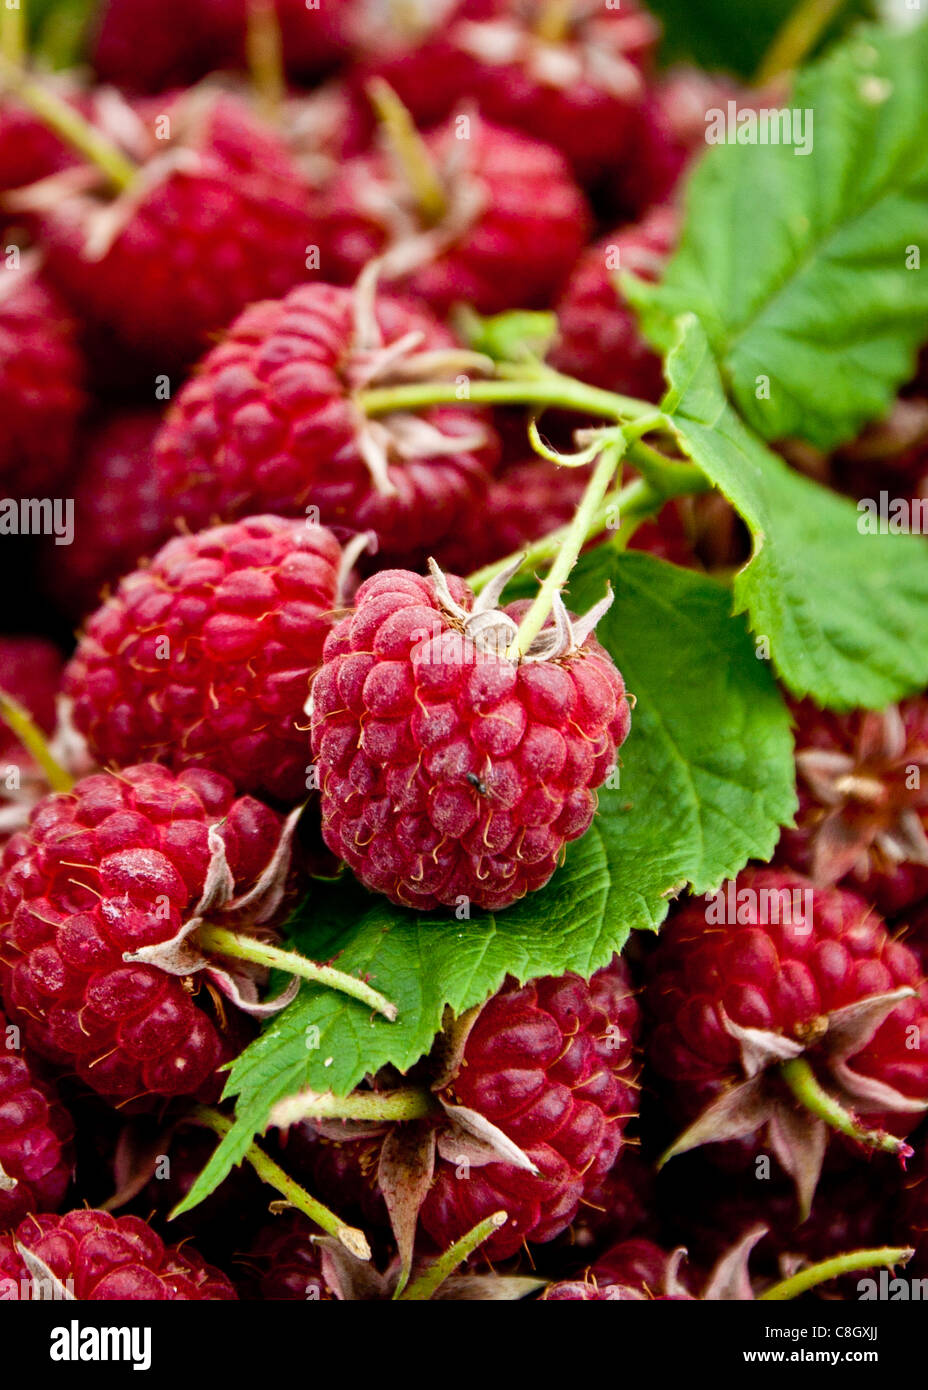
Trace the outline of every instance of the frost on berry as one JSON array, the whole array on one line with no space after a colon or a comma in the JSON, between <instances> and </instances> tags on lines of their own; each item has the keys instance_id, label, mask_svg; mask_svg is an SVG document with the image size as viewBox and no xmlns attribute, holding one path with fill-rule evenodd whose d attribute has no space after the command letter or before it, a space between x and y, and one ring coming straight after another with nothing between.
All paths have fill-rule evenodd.
<instances>
[{"instance_id":1,"label":"frost on berry","mask_svg":"<svg viewBox=\"0 0 928 1390\"><path fill-rule=\"evenodd\" d=\"M504 907L550 880L565 845L588 830L597 805L596 790L611 772L630 726L629 705L621 675L592 634L601 606L583 619L571 619L561 603L522 661L507 654L526 604L495 608L505 577L475 600L462 581L433 567L430 579L404 571L384 571L361 584L353 612L337 625L326 642L323 665L312 686L312 741L321 781L324 839L366 885L401 904L422 909L468 903L494 910Z\"/></svg>"},{"instance_id":2,"label":"frost on berry","mask_svg":"<svg viewBox=\"0 0 928 1390\"><path fill-rule=\"evenodd\" d=\"M928 1036L928 1011L920 967L914 955L891 935L867 903L847 891L813 889L810 881L784 870L749 870L739 876L735 893L689 904L669 919L653 961L647 997L652 1019L648 1052L675 1114L690 1122L667 1156L704 1145L738 1140L750 1154L763 1142L794 1181L803 1214L811 1205L832 1129L838 1129L857 1145L888 1149L904 1157L911 1152L899 1137L912 1129L928 1105L928 1067L923 1040ZM718 914L720 900L737 907Z\"/></svg>"},{"instance_id":3,"label":"frost on berry","mask_svg":"<svg viewBox=\"0 0 928 1390\"><path fill-rule=\"evenodd\" d=\"M0 882L0 981L7 1010L37 1053L71 1069L96 1092L123 1101L142 1095L188 1095L215 1090L215 1069L235 1046L198 969L175 975L144 960L157 946L167 950L209 900L218 912L234 885L239 908L252 890L261 889L262 903L253 914L243 907L245 919L260 920L281 893L281 817L251 797L236 798L232 784L219 774L190 768L177 776L153 763L86 777L70 793L49 795L35 809L27 829L13 836L4 852ZM211 982L221 988L225 980L217 962L206 962ZM243 999L249 988L239 981L238 992Z\"/></svg>"},{"instance_id":4,"label":"frost on berry","mask_svg":"<svg viewBox=\"0 0 928 1390\"><path fill-rule=\"evenodd\" d=\"M228 774L238 790L266 795L291 806L306 800L307 747L304 706L339 599L344 553L332 533L322 527L268 516L176 538L161 549L150 564L126 576L113 596L89 620L65 676L65 689L73 703L73 719L101 763L162 762L174 768L195 767Z\"/></svg>"}]
</instances>

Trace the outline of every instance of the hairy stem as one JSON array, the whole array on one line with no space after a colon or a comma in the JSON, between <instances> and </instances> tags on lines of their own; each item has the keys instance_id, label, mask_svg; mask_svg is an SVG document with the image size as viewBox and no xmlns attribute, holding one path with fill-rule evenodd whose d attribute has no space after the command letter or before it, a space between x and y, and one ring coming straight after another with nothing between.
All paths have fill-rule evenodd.
<instances>
[{"instance_id":1,"label":"hairy stem","mask_svg":"<svg viewBox=\"0 0 928 1390\"><path fill-rule=\"evenodd\" d=\"M375 78L367 85L368 96L393 152L413 193L419 213L427 225L433 226L440 222L447 212L447 196L429 150L416 127L409 112L388 83L381 78Z\"/></svg>"},{"instance_id":2,"label":"hairy stem","mask_svg":"<svg viewBox=\"0 0 928 1390\"><path fill-rule=\"evenodd\" d=\"M282 1195L291 1206L301 1211L321 1229L334 1237L359 1260L370 1260L371 1252L363 1231L347 1225L333 1212L310 1195L254 1142L246 1151L244 1157L260 1178ZM209 1128L222 1139L232 1130L232 1121L212 1107L198 1105L192 1110L191 1117L195 1122Z\"/></svg>"},{"instance_id":3,"label":"hairy stem","mask_svg":"<svg viewBox=\"0 0 928 1390\"><path fill-rule=\"evenodd\" d=\"M130 187L137 175L137 167L117 147L69 104L44 84L31 78L0 54L0 88L13 92L39 119L49 129L103 173L116 190L122 191Z\"/></svg>"},{"instance_id":4,"label":"hairy stem","mask_svg":"<svg viewBox=\"0 0 928 1390\"><path fill-rule=\"evenodd\" d=\"M252 85L265 120L275 125L279 120L286 95L286 83L282 39L277 11L273 0L248 0L246 39L246 57Z\"/></svg>"},{"instance_id":5,"label":"hairy stem","mask_svg":"<svg viewBox=\"0 0 928 1390\"><path fill-rule=\"evenodd\" d=\"M0 0L0 54L13 66L21 68L25 65L27 54L26 24L24 6L26 0L19 0L12 5L6 0Z\"/></svg>"},{"instance_id":6,"label":"hairy stem","mask_svg":"<svg viewBox=\"0 0 928 1390\"><path fill-rule=\"evenodd\" d=\"M447 1278L482 1244L508 1220L508 1214L504 1211L499 1211L481 1222L439 1256L418 1278L413 1281L397 1296L399 1301L427 1301Z\"/></svg>"},{"instance_id":7,"label":"hairy stem","mask_svg":"<svg viewBox=\"0 0 928 1390\"><path fill-rule=\"evenodd\" d=\"M66 769L60 765L54 756L44 735L25 708L9 694L0 689L0 718L41 768L52 791L67 792L74 786L74 780Z\"/></svg>"},{"instance_id":8,"label":"hairy stem","mask_svg":"<svg viewBox=\"0 0 928 1390\"><path fill-rule=\"evenodd\" d=\"M196 931L199 945L227 957L250 961L266 967L275 968L313 983L327 986L365 1003L392 1022L397 1018L397 1007L365 982L332 967L315 963L294 952L286 951L255 939L212 924L204 924Z\"/></svg>"},{"instance_id":9,"label":"hairy stem","mask_svg":"<svg viewBox=\"0 0 928 1390\"><path fill-rule=\"evenodd\" d=\"M564 587L587 539L590 526L602 503L620 464L625 445L623 440L605 446L572 521L567 528L564 540L536 596L521 622L514 640L510 645L507 655L512 661L523 658L544 626L551 611L554 600Z\"/></svg>"},{"instance_id":10,"label":"hairy stem","mask_svg":"<svg viewBox=\"0 0 928 1390\"><path fill-rule=\"evenodd\" d=\"M415 1087L410 1087L392 1091L360 1091L341 1097L329 1092L321 1093L305 1090L279 1102L271 1109L270 1124L282 1128L307 1119L329 1119L380 1122L408 1121L444 1113L429 1091Z\"/></svg>"},{"instance_id":11,"label":"hairy stem","mask_svg":"<svg viewBox=\"0 0 928 1390\"><path fill-rule=\"evenodd\" d=\"M817 1286L839 1276L861 1270L879 1267L891 1268L897 1265L906 1263L915 1252L910 1248L884 1247L847 1253L816 1263L777 1283L758 1296L758 1301L788 1301Z\"/></svg>"},{"instance_id":12,"label":"hairy stem","mask_svg":"<svg viewBox=\"0 0 928 1390\"><path fill-rule=\"evenodd\" d=\"M525 363L518 368L524 374L516 379L499 379L470 381L463 399L460 386L454 382L416 382L370 389L360 392L357 401L367 416L373 417L397 411L413 411L438 404L491 404L536 405L564 408L618 422L652 415L655 409L652 404L590 386L569 377L547 369L534 376L525 374Z\"/></svg>"},{"instance_id":13,"label":"hairy stem","mask_svg":"<svg viewBox=\"0 0 928 1390\"><path fill-rule=\"evenodd\" d=\"M780 1073L796 1100L831 1128L870 1148L900 1155L911 1151L902 1139L882 1131L873 1131L865 1129L858 1120L820 1085L807 1059L800 1057L781 1064Z\"/></svg>"},{"instance_id":14,"label":"hairy stem","mask_svg":"<svg viewBox=\"0 0 928 1390\"><path fill-rule=\"evenodd\" d=\"M812 50L828 25L844 6L847 0L802 0L788 16L773 40L756 73L755 85L761 86L784 74L794 70Z\"/></svg>"}]
</instances>

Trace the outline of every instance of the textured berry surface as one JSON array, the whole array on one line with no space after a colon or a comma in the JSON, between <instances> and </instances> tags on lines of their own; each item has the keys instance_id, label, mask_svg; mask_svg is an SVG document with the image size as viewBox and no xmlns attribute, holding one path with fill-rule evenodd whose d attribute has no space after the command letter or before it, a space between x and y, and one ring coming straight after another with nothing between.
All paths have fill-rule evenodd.
<instances>
[{"instance_id":1,"label":"textured berry surface","mask_svg":"<svg viewBox=\"0 0 928 1390\"><path fill-rule=\"evenodd\" d=\"M152 409L124 410L94 423L88 430L80 450L70 490L74 501L75 528L81 543L68 546L47 545L45 553L49 589L68 614L80 619L96 607L104 589L132 570L165 539L166 525L157 475L151 464L152 443L162 415Z\"/></svg>"},{"instance_id":2,"label":"textured berry surface","mask_svg":"<svg viewBox=\"0 0 928 1390\"><path fill-rule=\"evenodd\" d=\"M612 9L590 0L577 0L570 6L561 6L552 33L545 29L545 6L525 7L517 0L508 0L488 22L460 22L451 32L458 62L467 76L467 91L490 119L553 144L571 161L583 178L590 178L635 156L631 140L635 127L635 115L645 96L645 77L660 31L654 20L629 0Z\"/></svg>"},{"instance_id":3,"label":"textured berry surface","mask_svg":"<svg viewBox=\"0 0 928 1390\"><path fill-rule=\"evenodd\" d=\"M622 1242L611 1249L592 1266L583 1280L565 1281L549 1286L543 1296L543 1301L643 1301L651 1299L686 1298L690 1296L681 1290L671 1294L665 1292L669 1282L676 1286L674 1263L671 1256L654 1242L642 1237Z\"/></svg>"},{"instance_id":4,"label":"textured berry surface","mask_svg":"<svg viewBox=\"0 0 928 1390\"><path fill-rule=\"evenodd\" d=\"M561 155L551 146L472 116L469 138L461 139L454 121L426 135L425 147L441 177L445 207L438 219L426 219L416 206L414 193L387 150L350 160L323 199L324 264L338 281L351 284L373 256L385 255L384 275L443 315L455 304L466 303L484 314L544 304L560 289L584 244L589 223L588 208Z\"/></svg>"},{"instance_id":5,"label":"textured berry surface","mask_svg":"<svg viewBox=\"0 0 928 1390\"><path fill-rule=\"evenodd\" d=\"M0 1237L0 1298L15 1301L54 1296L55 1285L63 1285L78 1301L211 1301L236 1299L235 1289L224 1274L205 1263L192 1247L166 1247L146 1223L133 1216L114 1217L107 1212L92 1210L76 1210L61 1216L28 1216L15 1231ZM29 1270L20 1250L25 1249L49 1272Z\"/></svg>"},{"instance_id":6,"label":"textured berry surface","mask_svg":"<svg viewBox=\"0 0 928 1390\"><path fill-rule=\"evenodd\" d=\"M884 914L892 915L910 907L928 894L928 787L922 780L928 770L928 699L920 697L882 711L857 711L846 715L817 709L809 700L795 705L798 808L796 828L783 830L778 855L823 884L838 882L863 894Z\"/></svg>"},{"instance_id":7,"label":"textured berry surface","mask_svg":"<svg viewBox=\"0 0 928 1390\"><path fill-rule=\"evenodd\" d=\"M294 804L306 797L308 756L304 708L336 604L342 552L334 536L324 528L274 517L258 517L170 541L147 566L126 577L110 600L90 618L66 673L65 688L74 701L73 718L101 764L160 761L178 770L186 766L228 771L238 791L261 793Z\"/></svg>"},{"instance_id":8,"label":"textured berry surface","mask_svg":"<svg viewBox=\"0 0 928 1390\"><path fill-rule=\"evenodd\" d=\"M628 272L646 280L656 280L676 240L678 220L675 210L662 206L652 211L642 222L621 229L586 250L573 271L558 306L559 337L553 356L554 365L561 371L604 388L657 401L664 389L660 360L643 340L634 313L618 289L619 274Z\"/></svg>"},{"instance_id":9,"label":"textured berry surface","mask_svg":"<svg viewBox=\"0 0 928 1390\"><path fill-rule=\"evenodd\" d=\"M48 795L34 810L28 829L12 837L5 849L0 882L0 940L3 995L10 1018L22 1026L26 1042L45 1057L70 1067L93 1089L114 1099L195 1093L207 1086L226 1049L210 1014L184 986L183 979L146 964L124 962L123 955L174 937L201 899L210 860L208 831L217 826L237 887L250 887L273 855L280 832L278 815L250 797L235 799L232 783L218 774L190 769L177 776L153 763L83 778L69 794Z\"/></svg>"},{"instance_id":10,"label":"textured berry surface","mask_svg":"<svg viewBox=\"0 0 928 1390\"><path fill-rule=\"evenodd\" d=\"M453 626L441 604L433 581L406 571L384 571L361 584L353 612L332 630L313 689L312 740L322 794L324 839L366 885L402 904L425 909L466 899L478 906L500 909L549 881L565 843L585 833L597 805L596 791L616 765L616 754L631 725L622 676L593 636L565 660L516 664L503 656L486 656ZM450 580L456 598L468 609L473 599L462 580ZM506 612L516 622L526 606L515 604Z\"/></svg>"},{"instance_id":11,"label":"textured berry surface","mask_svg":"<svg viewBox=\"0 0 928 1390\"><path fill-rule=\"evenodd\" d=\"M61 654L52 643L42 638L27 636L2 636L0 640L0 690L11 696L26 709L40 729L48 736L53 732L56 718L56 699L61 681L63 662ZM8 759L18 751L22 752L21 746L6 726L0 723L0 755Z\"/></svg>"},{"instance_id":12,"label":"textured berry surface","mask_svg":"<svg viewBox=\"0 0 928 1390\"><path fill-rule=\"evenodd\" d=\"M254 1267L255 1278L254 1297L267 1301L334 1301L335 1295L324 1278L320 1249L313 1241L313 1230L301 1216L271 1224L260 1234L249 1254L249 1264Z\"/></svg>"},{"instance_id":13,"label":"textured berry surface","mask_svg":"<svg viewBox=\"0 0 928 1390\"><path fill-rule=\"evenodd\" d=\"M0 484L8 495L41 497L56 492L69 468L78 420L84 404L82 358L77 346L75 324L57 295L39 278L25 268L0 271Z\"/></svg>"},{"instance_id":14,"label":"textured berry surface","mask_svg":"<svg viewBox=\"0 0 928 1390\"><path fill-rule=\"evenodd\" d=\"M441 1158L420 1216L425 1229L442 1249L496 1210L507 1210L510 1220L481 1248L489 1259L507 1258L524 1243L547 1243L572 1223L584 1198L612 1168L622 1148L625 1126L637 1111L636 1065L633 1050L638 1024L638 1008L624 964L617 959L586 982L574 974L540 979L526 986L506 985L483 1009L469 1034L458 1074L443 1094L452 1102L477 1111L514 1141L536 1163L537 1175L501 1162L472 1167L466 1177L457 1174L453 1163Z\"/></svg>"},{"instance_id":15,"label":"textured berry surface","mask_svg":"<svg viewBox=\"0 0 928 1390\"><path fill-rule=\"evenodd\" d=\"M94 328L114 334L143 361L164 369L187 363L207 345L210 334L224 327L253 300L281 294L307 277L309 249L318 243L311 194L282 141L253 116L245 104L228 95L206 99L197 94L178 98L164 110L144 108L141 135L146 156L135 186L114 202L63 193L53 206L40 211L37 220L46 251L48 274ZM157 121L170 121L171 142L156 138Z\"/></svg>"},{"instance_id":16,"label":"textured berry surface","mask_svg":"<svg viewBox=\"0 0 928 1390\"><path fill-rule=\"evenodd\" d=\"M707 900L699 899L675 913L664 928L653 961L646 998L652 1020L648 1051L654 1071L663 1079L673 1112L689 1120L742 1075L744 1039L734 1029L759 1030L799 1044L806 1059L826 1077L830 1065L825 1022L836 1011L905 987L914 996L900 1001L847 1061L845 1083L854 1076L878 1082L922 1104L928 1097L928 1067L924 1045L928 1037L928 1012L920 967L913 953L891 936L877 913L858 895L835 889L813 889L809 880L785 870L747 870L737 879L737 921L717 922ZM880 1115L874 1103L866 1117L868 1127L883 1126L903 1133L917 1123L918 1111ZM711 1159L714 1144L704 1150Z\"/></svg>"},{"instance_id":17,"label":"textured berry surface","mask_svg":"<svg viewBox=\"0 0 928 1390\"><path fill-rule=\"evenodd\" d=\"M426 412L423 421L434 428L423 441L406 438L387 443L386 476L379 487L361 452L361 422L350 393L351 375L371 364L372 351L357 344L356 298L346 289L316 285L300 287L281 301L257 304L245 312L179 395L156 441L156 457L169 515L183 517L192 528L261 511L304 516L308 507L318 508L321 524L376 533L382 551L406 553L440 542L469 508L478 506L485 495L488 471L496 458L495 436L466 409L445 406ZM432 318L388 296L379 296L374 311L385 351L410 332L421 335L417 351L442 352L456 347L454 338Z\"/></svg>"},{"instance_id":18,"label":"textured berry surface","mask_svg":"<svg viewBox=\"0 0 928 1390\"><path fill-rule=\"evenodd\" d=\"M0 1232L16 1225L31 1211L52 1211L60 1205L71 1179L71 1152L72 1122L50 1082L41 1078L30 1058L17 1044L21 1029L11 1024L0 1009Z\"/></svg>"}]
</instances>

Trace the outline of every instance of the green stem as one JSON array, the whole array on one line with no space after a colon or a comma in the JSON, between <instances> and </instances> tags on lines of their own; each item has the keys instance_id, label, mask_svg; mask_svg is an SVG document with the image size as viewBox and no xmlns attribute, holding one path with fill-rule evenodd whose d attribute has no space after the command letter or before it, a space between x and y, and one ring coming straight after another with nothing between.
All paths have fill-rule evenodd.
<instances>
[{"instance_id":1,"label":"green stem","mask_svg":"<svg viewBox=\"0 0 928 1390\"><path fill-rule=\"evenodd\" d=\"M776 78L797 68L814 47L828 25L844 6L847 0L802 0L789 15L774 38L757 71L754 85L763 86Z\"/></svg>"},{"instance_id":2,"label":"green stem","mask_svg":"<svg viewBox=\"0 0 928 1390\"><path fill-rule=\"evenodd\" d=\"M774 1285L758 1296L758 1301L788 1301L821 1284L845 1274L876 1267L893 1267L907 1262L915 1252L910 1248L884 1247L843 1254L815 1264Z\"/></svg>"},{"instance_id":3,"label":"green stem","mask_svg":"<svg viewBox=\"0 0 928 1390\"><path fill-rule=\"evenodd\" d=\"M907 1149L904 1141L896 1136L880 1131L873 1131L863 1128L854 1115L849 1112L820 1085L807 1059L800 1057L781 1064L780 1073L796 1100L831 1128L868 1147L878 1150L897 1154Z\"/></svg>"},{"instance_id":4,"label":"green stem","mask_svg":"<svg viewBox=\"0 0 928 1390\"><path fill-rule=\"evenodd\" d=\"M340 1098L331 1092L319 1093L306 1090L277 1103L271 1111L270 1123L281 1128L309 1119L328 1119L382 1122L407 1121L426 1118L443 1113L431 1093L415 1086L394 1091L359 1091Z\"/></svg>"},{"instance_id":5,"label":"green stem","mask_svg":"<svg viewBox=\"0 0 928 1390\"><path fill-rule=\"evenodd\" d=\"M260 1178L284 1197L291 1206L301 1211L320 1228L334 1237L355 1256L362 1260L370 1260L370 1248L363 1232L342 1222L337 1215L309 1194L287 1174L256 1144L252 1143L243 1156ZM198 1105L191 1111L191 1119L209 1128L221 1138L227 1137L233 1127L232 1121L212 1107Z\"/></svg>"},{"instance_id":6,"label":"green stem","mask_svg":"<svg viewBox=\"0 0 928 1390\"><path fill-rule=\"evenodd\" d=\"M0 53L9 63L17 68L22 68L25 64L27 57L26 27L24 8L25 0L19 0L11 7L9 0L0 0Z\"/></svg>"},{"instance_id":7,"label":"green stem","mask_svg":"<svg viewBox=\"0 0 928 1390\"><path fill-rule=\"evenodd\" d=\"M520 623L515 639L510 645L507 655L511 660L518 660L524 657L547 621L555 598L564 587L587 539L590 526L603 502L624 453L625 443L621 441L606 445L592 475L572 521L567 528L564 540L534 600Z\"/></svg>"},{"instance_id":8,"label":"green stem","mask_svg":"<svg viewBox=\"0 0 928 1390\"><path fill-rule=\"evenodd\" d=\"M562 408L601 417L618 422L652 415L655 409L652 404L590 386L569 377L547 370L535 377L525 377L525 363L518 368L524 374L518 379L471 380L462 403L459 384L452 382L417 382L370 389L360 392L357 400L367 416L373 417L397 411L413 411L439 404L537 405Z\"/></svg>"},{"instance_id":9,"label":"green stem","mask_svg":"<svg viewBox=\"0 0 928 1390\"><path fill-rule=\"evenodd\" d=\"M197 938L200 945L227 957L245 960L282 971L308 981L335 989L366 1004L392 1022L397 1018L397 1007L363 981L333 968L310 961L294 952L286 951L250 937L207 923L198 929Z\"/></svg>"},{"instance_id":10,"label":"green stem","mask_svg":"<svg viewBox=\"0 0 928 1390\"><path fill-rule=\"evenodd\" d=\"M10 90L39 118L41 122L103 173L116 190L122 191L131 186L137 176L137 168L123 153L67 102L41 83L30 78L4 56L0 56L0 90Z\"/></svg>"},{"instance_id":11,"label":"green stem","mask_svg":"<svg viewBox=\"0 0 928 1390\"><path fill-rule=\"evenodd\" d=\"M447 213L447 196L429 150L416 127L409 112L388 83L381 78L375 78L367 85L368 97L412 192L422 219L429 227L438 224Z\"/></svg>"},{"instance_id":12,"label":"green stem","mask_svg":"<svg viewBox=\"0 0 928 1390\"><path fill-rule=\"evenodd\" d=\"M440 1285L482 1244L508 1220L508 1214L504 1211L499 1211L484 1220L451 1246L398 1295L398 1301L428 1301Z\"/></svg>"},{"instance_id":13,"label":"green stem","mask_svg":"<svg viewBox=\"0 0 928 1390\"><path fill-rule=\"evenodd\" d=\"M534 32L543 41L553 44L559 44L567 38L570 32L573 7L573 0L544 0L540 14L534 26Z\"/></svg>"},{"instance_id":14,"label":"green stem","mask_svg":"<svg viewBox=\"0 0 928 1390\"><path fill-rule=\"evenodd\" d=\"M246 57L252 85L264 118L272 124L278 124L286 95L286 83L282 39L277 10L272 0L248 0L246 39Z\"/></svg>"},{"instance_id":15,"label":"green stem","mask_svg":"<svg viewBox=\"0 0 928 1390\"><path fill-rule=\"evenodd\" d=\"M710 491L714 484L693 464L669 458L651 446L638 440L629 443L627 459L665 500L678 496Z\"/></svg>"},{"instance_id":16,"label":"green stem","mask_svg":"<svg viewBox=\"0 0 928 1390\"><path fill-rule=\"evenodd\" d=\"M484 567L470 575L467 581L474 593L478 593L500 573L504 572L519 558L522 562L521 569L530 569L556 556L564 543L570 528L569 523L545 535L525 549L507 556ZM607 494L595 515L591 518L586 538L587 542L597 537L614 517L623 515L627 507L640 497L653 497L651 490L641 479L637 479L623 487Z\"/></svg>"},{"instance_id":17,"label":"green stem","mask_svg":"<svg viewBox=\"0 0 928 1390\"><path fill-rule=\"evenodd\" d=\"M0 690L0 718L7 726L41 768L52 791L67 792L74 786L74 780L64 767L57 762L44 735L25 708L6 692Z\"/></svg>"}]
</instances>

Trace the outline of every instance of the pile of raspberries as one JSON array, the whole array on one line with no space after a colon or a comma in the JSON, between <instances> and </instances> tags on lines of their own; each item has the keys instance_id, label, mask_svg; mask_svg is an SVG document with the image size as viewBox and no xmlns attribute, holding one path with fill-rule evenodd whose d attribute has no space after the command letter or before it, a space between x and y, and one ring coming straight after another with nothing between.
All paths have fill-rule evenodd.
<instances>
[{"instance_id":1,"label":"pile of raspberries","mask_svg":"<svg viewBox=\"0 0 928 1390\"><path fill-rule=\"evenodd\" d=\"M177 1222L168 1220L216 1144L196 1117L221 1099L225 1067L258 1033L268 974L192 946L201 922L272 937L315 878L343 878L413 914L500 914L543 887L590 824L635 720L634 697L588 616L556 607L526 652L512 650L530 601L502 604L502 584L471 587L466 578L569 523L590 475L533 455L521 412L451 402L365 419L357 392L469 367L460 311L556 310L552 365L592 386L658 402L663 374L620 290L617 269L657 280L678 239L681 182L703 148L705 110L758 95L700 70L656 71L660 26L642 5L534 0L357 0L272 5L284 67L275 103L250 70L246 0L101 0L87 36L87 68L4 83L0 97L0 479L4 496L69 498L74 533L0 539L7 635L0 637L0 692L32 725L0 731L0 1299L279 1300L388 1298L481 1223L490 1224L442 1296L601 1300L751 1298L790 1269L849 1250L899 1244L928 1273L928 986L928 782L928 698L842 715L795 703L798 814L769 865L749 866L717 895L677 900L657 940L635 943L592 973L506 981L491 999L446 1025L408 1078L388 1068L363 1083L372 1106L415 1079L422 1110L366 1123L300 1122L261 1141L287 1174L365 1236L367 1262L297 1212L270 1214L277 1195L246 1165ZM674 564L708 571L740 560L738 527L718 499L666 506L632 544ZM890 466L917 492L928 469L928 430L903 437ZM30 99L29 79L81 122L83 148ZM857 486L867 452L832 459L835 486ZM907 388L901 408L928 412L925 379ZM575 419L546 419L550 439L570 440ZM827 1297L854 1297L853 1284L831 1281ZM823 1097L847 1118L843 1128L823 1116Z\"/></svg>"}]
</instances>

